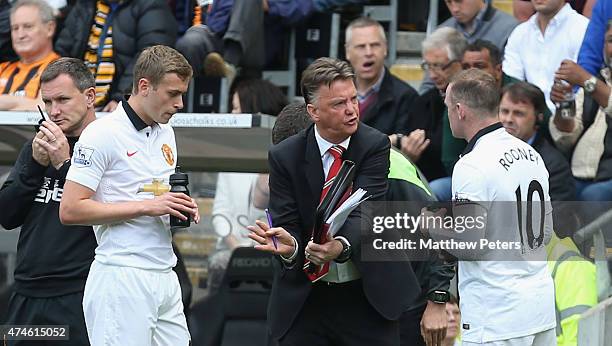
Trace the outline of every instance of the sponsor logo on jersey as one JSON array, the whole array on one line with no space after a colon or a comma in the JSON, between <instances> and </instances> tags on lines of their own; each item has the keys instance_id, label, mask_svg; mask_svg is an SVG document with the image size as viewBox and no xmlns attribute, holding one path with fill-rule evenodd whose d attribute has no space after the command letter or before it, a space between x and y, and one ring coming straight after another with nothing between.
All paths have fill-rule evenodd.
<instances>
[{"instance_id":1,"label":"sponsor logo on jersey","mask_svg":"<svg viewBox=\"0 0 612 346\"><path fill-rule=\"evenodd\" d=\"M48 203L52 200L59 203L61 199L63 192L63 188L59 187L59 180L46 177L44 177L43 184L35 197L35 202Z\"/></svg>"},{"instance_id":2,"label":"sponsor logo on jersey","mask_svg":"<svg viewBox=\"0 0 612 346\"><path fill-rule=\"evenodd\" d=\"M139 186L138 192L140 193L144 192L145 193L153 193L155 197L156 196L159 196L165 193L170 191L170 186L166 184L165 183L163 179L153 179L151 183L144 184Z\"/></svg>"}]
</instances>

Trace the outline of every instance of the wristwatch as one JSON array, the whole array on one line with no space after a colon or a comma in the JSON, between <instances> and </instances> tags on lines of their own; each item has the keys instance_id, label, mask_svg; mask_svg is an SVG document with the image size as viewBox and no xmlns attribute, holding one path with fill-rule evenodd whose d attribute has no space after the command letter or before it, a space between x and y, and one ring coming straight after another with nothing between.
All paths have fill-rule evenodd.
<instances>
[{"instance_id":1,"label":"wristwatch","mask_svg":"<svg viewBox=\"0 0 612 346\"><path fill-rule=\"evenodd\" d=\"M394 145L397 149L401 149L401 143L402 139L404 136L404 134L398 133L396 135L396 139Z\"/></svg>"},{"instance_id":2,"label":"wristwatch","mask_svg":"<svg viewBox=\"0 0 612 346\"><path fill-rule=\"evenodd\" d=\"M590 94L594 92L596 87L597 81L597 77L593 76L582 83L585 85L583 87L586 93Z\"/></svg>"},{"instance_id":3,"label":"wristwatch","mask_svg":"<svg viewBox=\"0 0 612 346\"><path fill-rule=\"evenodd\" d=\"M61 170L65 165L71 162L71 158L67 158L69 159L64 160L62 164L61 164L59 168L57 168L57 171Z\"/></svg>"},{"instance_id":4,"label":"wristwatch","mask_svg":"<svg viewBox=\"0 0 612 346\"><path fill-rule=\"evenodd\" d=\"M343 249L339 256L335 259L335 262L340 263L344 263L350 259L351 254L352 250L351 251L351 246L346 240L341 237L337 237L336 240L340 241L343 247Z\"/></svg>"},{"instance_id":5,"label":"wristwatch","mask_svg":"<svg viewBox=\"0 0 612 346\"><path fill-rule=\"evenodd\" d=\"M428 294L427 299L435 303L440 304L444 304L450 300L450 293L446 291L440 290L434 290Z\"/></svg>"}]
</instances>

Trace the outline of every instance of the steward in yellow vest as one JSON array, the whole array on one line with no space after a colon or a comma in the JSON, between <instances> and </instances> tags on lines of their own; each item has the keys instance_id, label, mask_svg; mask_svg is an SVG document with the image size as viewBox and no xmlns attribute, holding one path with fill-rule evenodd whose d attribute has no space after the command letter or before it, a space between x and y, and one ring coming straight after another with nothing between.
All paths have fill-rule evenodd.
<instances>
[{"instance_id":1,"label":"steward in yellow vest","mask_svg":"<svg viewBox=\"0 0 612 346\"><path fill-rule=\"evenodd\" d=\"M597 303L596 270L595 265L581 255L577 247L569 237L561 239L553 233L552 239L546 248L549 268L554 281L557 323L557 346L577 346L578 323L581 314L585 312Z\"/></svg>"}]
</instances>

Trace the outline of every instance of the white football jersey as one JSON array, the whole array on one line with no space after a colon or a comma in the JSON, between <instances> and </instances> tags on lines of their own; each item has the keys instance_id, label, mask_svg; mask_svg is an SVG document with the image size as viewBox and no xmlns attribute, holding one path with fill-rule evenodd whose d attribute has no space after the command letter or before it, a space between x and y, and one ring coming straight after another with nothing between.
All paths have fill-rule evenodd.
<instances>
[{"instance_id":1,"label":"white football jersey","mask_svg":"<svg viewBox=\"0 0 612 346\"><path fill-rule=\"evenodd\" d=\"M154 192L146 192L145 186L168 188L170 175L175 171L177 152L174 131L170 125L153 123L150 127L138 118L127 102L122 102L112 113L94 121L84 130L75 146L71 166L66 178L95 191L91 199L105 203L114 203L154 199ZM168 271L176 265L177 259L171 245L172 238L169 215L155 217L141 216L125 221L93 226L98 245L95 251L95 260L106 265L126 266L150 270Z\"/></svg>"},{"instance_id":2,"label":"white football jersey","mask_svg":"<svg viewBox=\"0 0 612 346\"><path fill-rule=\"evenodd\" d=\"M515 257L484 261L460 261L458 273L459 290L462 319L462 341L481 343L520 337L555 328L554 284L547 268L545 246L552 232L552 212L549 195L548 172L540 155L531 146L507 133L501 124L497 123L482 130L472 139L454 169L452 180L453 199L456 204L462 201L479 201L487 210L487 239L490 232L502 234L492 237L515 241L519 245L517 260L509 260ZM521 255L529 258L521 260ZM534 208L530 212L525 208Z\"/></svg>"}]
</instances>

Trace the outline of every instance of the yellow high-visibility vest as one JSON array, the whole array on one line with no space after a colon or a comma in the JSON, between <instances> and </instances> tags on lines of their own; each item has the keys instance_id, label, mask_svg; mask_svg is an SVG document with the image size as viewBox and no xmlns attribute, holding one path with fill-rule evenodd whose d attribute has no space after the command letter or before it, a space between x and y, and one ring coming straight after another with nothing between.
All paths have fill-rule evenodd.
<instances>
[{"instance_id":1,"label":"yellow high-visibility vest","mask_svg":"<svg viewBox=\"0 0 612 346\"><path fill-rule=\"evenodd\" d=\"M577 346L578 323L581 314L597 304L596 269L593 263L581 255L577 247L569 237L560 239L554 234L547 247L548 263L554 281L557 322L557 346Z\"/></svg>"}]
</instances>

